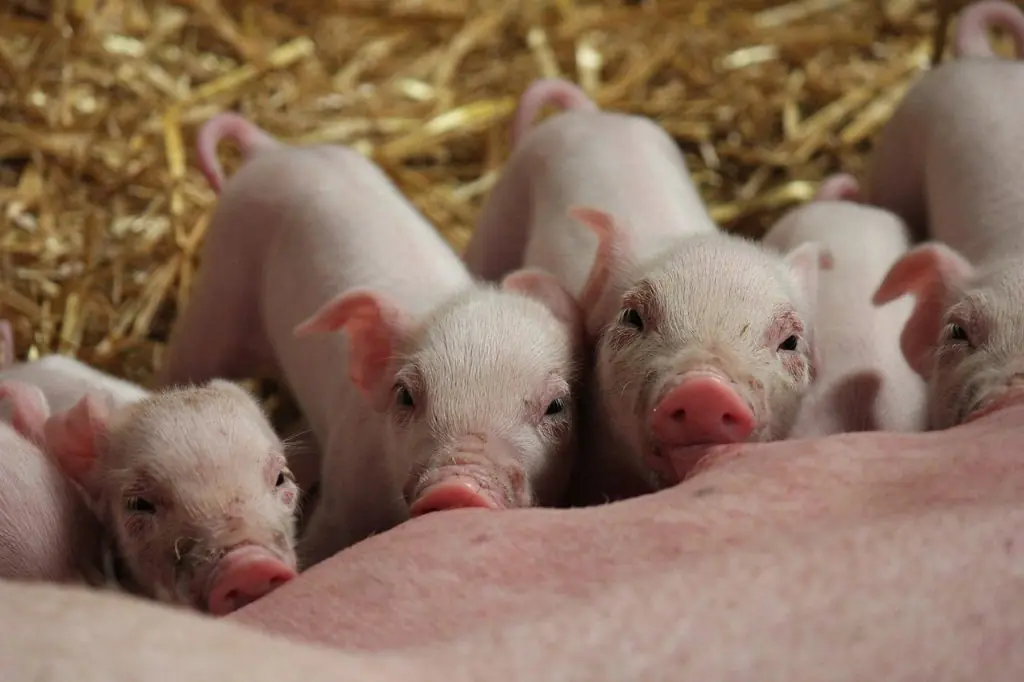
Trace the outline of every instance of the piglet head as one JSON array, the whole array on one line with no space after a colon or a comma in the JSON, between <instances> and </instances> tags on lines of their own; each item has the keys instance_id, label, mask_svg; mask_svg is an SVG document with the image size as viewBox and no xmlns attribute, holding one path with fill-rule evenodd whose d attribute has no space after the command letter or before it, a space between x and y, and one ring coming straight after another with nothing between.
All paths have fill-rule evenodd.
<instances>
[{"instance_id":1,"label":"piglet head","mask_svg":"<svg viewBox=\"0 0 1024 682\"><path fill-rule=\"evenodd\" d=\"M283 447L251 395L230 382L214 381L205 386L170 390L115 410L98 395L88 394L67 412L54 415L45 424L46 442L65 474L81 486L109 530L133 588L144 594L171 603L187 605L218 615L228 613L272 590L295 575L294 514L298 492L286 463Z\"/></svg>"},{"instance_id":2,"label":"piglet head","mask_svg":"<svg viewBox=\"0 0 1024 682\"><path fill-rule=\"evenodd\" d=\"M554 502L565 486L575 441L573 427L582 343L581 320L575 300L549 274L521 270L506 277L499 287L475 286L441 305L424 319L415 322L389 296L364 290L353 290L336 299L299 328L299 332L346 330L350 341L349 377L386 420L385 447L395 470L407 472L403 491L412 515L458 507L507 508Z\"/></svg>"},{"instance_id":3,"label":"piglet head","mask_svg":"<svg viewBox=\"0 0 1024 682\"><path fill-rule=\"evenodd\" d=\"M595 391L616 435L631 446L627 454L633 469L655 487L673 482L677 476L671 462L687 448L712 444L777 439L786 433L812 377L811 325L819 268L830 266L830 254L814 244L806 244L781 257L752 242L722 234L689 236L637 271L643 273L626 288L612 317L606 322L597 344ZM615 264L594 263L595 271L619 269ZM600 287L600 281L593 275L588 286Z\"/></svg>"},{"instance_id":4,"label":"piglet head","mask_svg":"<svg viewBox=\"0 0 1024 682\"><path fill-rule=\"evenodd\" d=\"M1010 260L994 263L982 270L977 270L956 251L941 243L924 243L909 251L893 265L875 294L875 303L881 305L907 294L915 296L915 305L901 335L901 347L909 365L929 382L929 417L931 428L947 428L967 420L973 413L990 408L1016 393L1024 382L1024 327L1020 323L1020 307L1014 305L1024 287L1024 269Z\"/></svg>"}]
</instances>

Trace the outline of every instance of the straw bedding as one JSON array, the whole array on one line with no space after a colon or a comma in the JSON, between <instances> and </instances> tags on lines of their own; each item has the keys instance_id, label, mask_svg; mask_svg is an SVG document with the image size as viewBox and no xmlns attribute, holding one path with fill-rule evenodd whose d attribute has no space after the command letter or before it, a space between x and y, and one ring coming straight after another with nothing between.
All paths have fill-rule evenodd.
<instances>
[{"instance_id":1,"label":"straw bedding","mask_svg":"<svg viewBox=\"0 0 1024 682\"><path fill-rule=\"evenodd\" d=\"M287 142L350 144L377 161L458 250L464 247L479 207L507 155L507 125L518 94L536 76L563 76L581 83L602 107L652 116L679 141L714 218L725 228L756 235L781 211L810 197L820 177L839 168L858 173L870 144L917 72L941 50L949 15L964 2L934 6L921 0L649 0L638 2L563 0L177 0L1 0L0 9L0 315L13 322L19 359L54 352L71 354L105 370L146 384L159 365L170 324L187 299L215 196L195 168L193 142L197 126L219 110L235 109ZM287 406L274 386L259 384L271 410ZM237 168L238 154L225 144L226 171Z\"/></svg>"}]
</instances>

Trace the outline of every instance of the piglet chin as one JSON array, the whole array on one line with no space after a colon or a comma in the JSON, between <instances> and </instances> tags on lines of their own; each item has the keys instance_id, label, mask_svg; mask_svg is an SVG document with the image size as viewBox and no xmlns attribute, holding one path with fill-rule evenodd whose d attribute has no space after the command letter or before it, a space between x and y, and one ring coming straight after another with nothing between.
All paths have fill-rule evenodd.
<instances>
[{"instance_id":1,"label":"piglet chin","mask_svg":"<svg viewBox=\"0 0 1024 682\"><path fill-rule=\"evenodd\" d=\"M254 545L245 545L229 551L214 567L207 581L206 598L207 609L212 615L219 616L228 614L264 596L296 576L295 567L288 566L274 553L262 547Z\"/></svg>"}]
</instances>

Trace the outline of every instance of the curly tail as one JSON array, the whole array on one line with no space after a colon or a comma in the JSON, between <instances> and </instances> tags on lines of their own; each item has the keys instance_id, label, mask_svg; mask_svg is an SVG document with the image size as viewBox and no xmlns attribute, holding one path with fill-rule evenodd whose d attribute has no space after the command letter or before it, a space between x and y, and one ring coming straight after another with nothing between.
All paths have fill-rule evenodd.
<instances>
[{"instance_id":1,"label":"curly tail","mask_svg":"<svg viewBox=\"0 0 1024 682\"><path fill-rule=\"evenodd\" d=\"M1017 59L1024 59L1024 12L1014 4L1001 0L980 0L964 8L957 21L954 42L954 53L957 58L965 57L972 58L992 58L997 56L989 41L988 30L997 26L1009 32L1013 40Z\"/></svg>"},{"instance_id":2,"label":"curly tail","mask_svg":"<svg viewBox=\"0 0 1024 682\"><path fill-rule=\"evenodd\" d=\"M536 118L542 107L547 104L554 104L564 110L597 111L598 107L580 87L563 79L540 79L533 82L522 95L513 117L511 140L512 148L514 148Z\"/></svg>"},{"instance_id":3,"label":"curly tail","mask_svg":"<svg viewBox=\"0 0 1024 682\"><path fill-rule=\"evenodd\" d=\"M248 160L254 152L278 146L282 144L266 132L240 115L233 113L222 113L205 122L198 131L196 144L200 170L216 193L220 194L224 181L223 169L217 157L217 146L223 138L230 137L240 146L244 157Z\"/></svg>"},{"instance_id":4,"label":"curly tail","mask_svg":"<svg viewBox=\"0 0 1024 682\"><path fill-rule=\"evenodd\" d=\"M813 197L812 201L841 201L860 202L861 196L861 190L858 180L852 175L848 173L835 173L826 177L819 185Z\"/></svg>"}]
</instances>

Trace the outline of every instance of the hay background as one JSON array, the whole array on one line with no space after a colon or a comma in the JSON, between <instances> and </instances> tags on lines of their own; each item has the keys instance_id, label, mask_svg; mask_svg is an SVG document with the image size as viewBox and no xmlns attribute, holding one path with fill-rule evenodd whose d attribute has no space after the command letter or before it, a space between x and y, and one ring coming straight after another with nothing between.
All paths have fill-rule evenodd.
<instances>
[{"instance_id":1,"label":"hay background","mask_svg":"<svg viewBox=\"0 0 1024 682\"><path fill-rule=\"evenodd\" d=\"M464 246L477 211L507 153L507 123L518 93L537 76L565 76L583 84L601 106L652 116L684 147L696 182L722 227L757 235L780 211L811 196L817 179L839 167L857 173L872 139L918 70L928 65L940 12L923 0L808 0L789 4L759 0L649 0L637 3L560 0L299 0L256 2L237 0L0 0L0 315L13 321L19 359L56 351L75 355L95 366L146 384L159 364L170 322L187 297L214 197L194 165L195 127L219 110L235 109L289 143L347 143L374 157L459 250ZM238 163L232 149L221 151L229 173Z\"/></svg>"}]
</instances>

